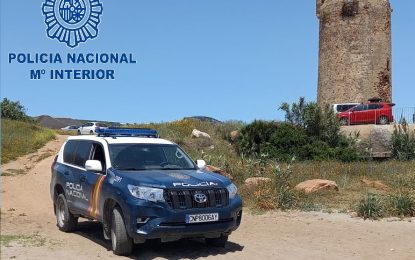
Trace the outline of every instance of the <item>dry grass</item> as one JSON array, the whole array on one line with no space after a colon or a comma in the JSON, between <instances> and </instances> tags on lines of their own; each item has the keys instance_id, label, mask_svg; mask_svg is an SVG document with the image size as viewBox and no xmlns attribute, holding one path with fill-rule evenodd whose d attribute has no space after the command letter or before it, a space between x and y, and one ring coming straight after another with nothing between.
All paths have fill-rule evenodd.
<instances>
[{"instance_id":1,"label":"dry grass","mask_svg":"<svg viewBox=\"0 0 415 260\"><path fill-rule=\"evenodd\" d=\"M289 190L282 190L277 187L275 169L277 162L269 161L265 158L254 159L250 158L242 158L237 155L233 146L228 142L228 134L233 130L238 130L243 126L239 123L229 123L222 125L218 125L192 120L183 120L169 123L144 125L136 127L150 127L158 130L162 138L170 139L182 146L194 159L205 159L207 163L221 168L232 175L244 200L244 205L257 210L269 210L278 208L282 205L290 205L295 208L307 211L316 210L330 212L336 211L341 212L356 211L361 200L369 193L377 195L383 200L388 211L387 215L397 215L391 208L392 203L386 203L390 195L400 192L415 195L415 162L382 161L366 161L347 163L333 161L325 162L293 162L289 170L289 176L285 179L287 186L291 189L300 182L311 179L326 179L334 181L339 185L339 191L326 191L310 194L295 192L295 198ZM267 177L272 178L274 182L262 184L249 189L244 186L244 180L250 177ZM377 180L381 181L391 189L381 190L365 186L361 181L362 179ZM191 133L194 128L206 132L213 138L209 141L192 138ZM287 164L278 164L283 171L287 170ZM399 200L395 204L410 204L410 202ZM394 211L403 213L403 209Z\"/></svg>"},{"instance_id":2,"label":"dry grass","mask_svg":"<svg viewBox=\"0 0 415 260\"><path fill-rule=\"evenodd\" d=\"M35 151L40 148L49 141L55 138L55 134L53 130L47 129L31 123L1 119L1 159L3 164L18 157Z\"/></svg>"}]
</instances>

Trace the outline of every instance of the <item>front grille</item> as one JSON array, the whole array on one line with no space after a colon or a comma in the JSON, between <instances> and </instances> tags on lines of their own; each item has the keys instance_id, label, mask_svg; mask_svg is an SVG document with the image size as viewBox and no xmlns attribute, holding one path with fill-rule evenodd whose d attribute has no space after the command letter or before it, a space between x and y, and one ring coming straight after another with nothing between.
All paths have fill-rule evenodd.
<instances>
[{"instance_id":1,"label":"front grille","mask_svg":"<svg viewBox=\"0 0 415 260\"><path fill-rule=\"evenodd\" d=\"M217 188L213 189L189 190L164 190L164 197L169 206L173 209L182 209L205 208L219 208L228 206L229 202L229 196L228 192L226 188ZM206 195L207 199L205 203L200 203L195 200L195 194L202 194Z\"/></svg>"}]
</instances>

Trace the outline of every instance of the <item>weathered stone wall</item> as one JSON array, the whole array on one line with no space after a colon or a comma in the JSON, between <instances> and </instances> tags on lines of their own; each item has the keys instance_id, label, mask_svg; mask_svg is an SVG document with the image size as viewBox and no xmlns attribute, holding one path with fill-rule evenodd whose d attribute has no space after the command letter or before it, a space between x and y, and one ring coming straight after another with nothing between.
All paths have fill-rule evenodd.
<instances>
[{"instance_id":1,"label":"weathered stone wall","mask_svg":"<svg viewBox=\"0 0 415 260\"><path fill-rule=\"evenodd\" d=\"M351 102L364 102L373 97L378 97L387 102L391 102L392 97L391 48L391 14L392 10L388 0L317 0L317 15L320 21L319 77L318 88L318 104L329 104Z\"/></svg>"}]
</instances>

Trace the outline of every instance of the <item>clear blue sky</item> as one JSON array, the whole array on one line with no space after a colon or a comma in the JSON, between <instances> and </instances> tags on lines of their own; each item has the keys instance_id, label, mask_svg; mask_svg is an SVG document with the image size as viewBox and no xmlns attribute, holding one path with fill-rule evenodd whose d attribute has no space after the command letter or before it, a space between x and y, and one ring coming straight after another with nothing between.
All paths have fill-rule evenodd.
<instances>
[{"instance_id":1,"label":"clear blue sky","mask_svg":"<svg viewBox=\"0 0 415 260\"><path fill-rule=\"evenodd\" d=\"M318 20L315 16L315 0L177 0L173 1L157 0L101 0L104 7L99 37L76 48L74 52L132 52L138 60L137 65L100 66L100 68L115 68L117 77L116 81L30 81L28 72L33 66L8 64L8 52L38 53L73 52L68 47L46 37L44 18L41 11L43 0L1 0L1 96L20 101L27 107L30 115L48 114L54 116L129 122L156 122L173 120L192 115L207 115L223 120L234 119L248 121L255 119L281 119L282 115L275 109L283 101L293 102L303 95L309 100L316 100L318 53ZM393 97L398 106L415 106L414 76L415 72L415 1L405 0L393 0ZM92 68L92 66L78 65L75 69ZM35 66L47 69L49 66Z\"/></svg>"}]
</instances>

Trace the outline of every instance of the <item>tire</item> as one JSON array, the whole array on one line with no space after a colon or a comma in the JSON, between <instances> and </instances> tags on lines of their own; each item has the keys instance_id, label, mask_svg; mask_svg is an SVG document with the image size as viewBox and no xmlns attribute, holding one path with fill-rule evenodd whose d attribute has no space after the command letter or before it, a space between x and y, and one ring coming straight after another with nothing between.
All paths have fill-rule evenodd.
<instances>
[{"instance_id":1,"label":"tire","mask_svg":"<svg viewBox=\"0 0 415 260\"><path fill-rule=\"evenodd\" d=\"M81 131L79 129L77 132L77 135L81 135Z\"/></svg>"},{"instance_id":2,"label":"tire","mask_svg":"<svg viewBox=\"0 0 415 260\"><path fill-rule=\"evenodd\" d=\"M131 254L133 247L133 243L132 239L128 236L123 217L120 209L117 206L113 211L112 215L111 230L111 239L112 249L115 255L126 256Z\"/></svg>"},{"instance_id":3,"label":"tire","mask_svg":"<svg viewBox=\"0 0 415 260\"><path fill-rule=\"evenodd\" d=\"M344 117L340 119L340 125L344 126L348 125L348 119Z\"/></svg>"},{"instance_id":4,"label":"tire","mask_svg":"<svg viewBox=\"0 0 415 260\"><path fill-rule=\"evenodd\" d=\"M90 135L94 134L94 133L91 129L90 131Z\"/></svg>"},{"instance_id":5,"label":"tire","mask_svg":"<svg viewBox=\"0 0 415 260\"><path fill-rule=\"evenodd\" d=\"M379 119L379 124L381 125L385 125L389 123L389 121L387 117L385 116L381 116Z\"/></svg>"},{"instance_id":6,"label":"tire","mask_svg":"<svg viewBox=\"0 0 415 260\"><path fill-rule=\"evenodd\" d=\"M205 238L207 245L215 247L225 247L226 244L228 240L228 236L227 235L225 236L221 235L220 237L216 238Z\"/></svg>"},{"instance_id":7,"label":"tire","mask_svg":"<svg viewBox=\"0 0 415 260\"><path fill-rule=\"evenodd\" d=\"M71 232L75 230L77 226L78 220L79 219L70 213L66 199L64 195L63 194L59 194L55 202L55 213L57 221L57 225L60 230L64 232Z\"/></svg>"}]
</instances>

